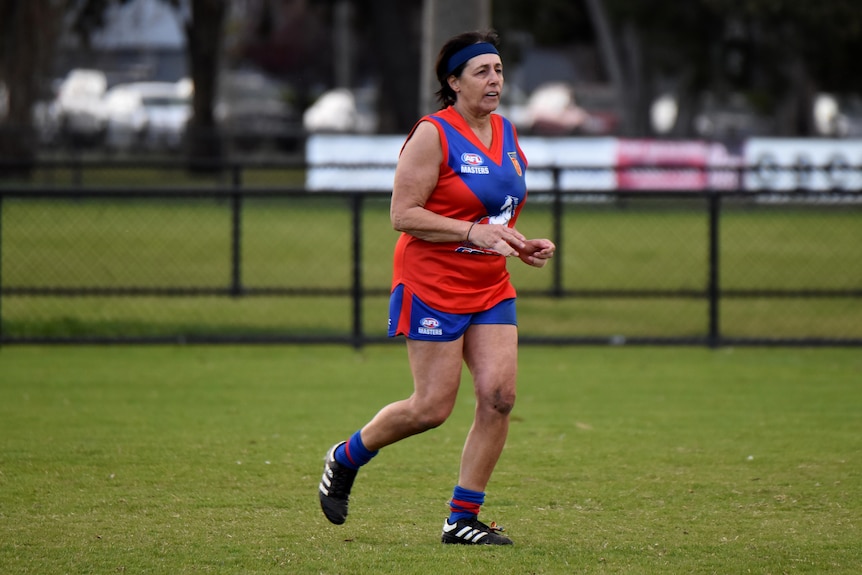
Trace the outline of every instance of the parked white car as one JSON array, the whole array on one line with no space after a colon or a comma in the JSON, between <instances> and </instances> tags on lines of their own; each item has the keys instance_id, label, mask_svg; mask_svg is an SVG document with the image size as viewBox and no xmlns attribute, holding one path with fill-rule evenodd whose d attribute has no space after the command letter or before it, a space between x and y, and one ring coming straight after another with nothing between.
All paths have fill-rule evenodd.
<instances>
[{"instance_id":1,"label":"parked white car","mask_svg":"<svg viewBox=\"0 0 862 575\"><path fill-rule=\"evenodd\" d=\"M257 70L242 69L240 70L227 70L220 74L217 99L214 109L215 116L224 137L231 146L243 151L271 148L280 149L295 149L301 140L301 119L290 101L291 87Z\"/></svg>"},{"instance_id":2,"label":"parked white car","mask_svg":"<svg viewBox=\"0 0 862 575\"><path fill-rule=\"evenodd\" d=\"M335 88L324 93L303 113L303 128L310 133L354 133L367 134L374 133L378 126L378 120L375 108L377 96L376 90L372 88L351 89L343 88Z\"/></svg>"},{"instance_id":3,"label":"parked white car","mask_svg":"<svg viewBox=\"0 0 862 575\"><path fill-rule=\"evenodd\" d=\"M76 141L85 141L91 143L98 143L103 135L105 123L105 116L103 108L103 99L107 85L106 75L99 70L81 69L73 69L61 83L56 99L53 104L52 114L55 118L63 136Z\"/></svg>"},{"instance_id":4,"label":"parked white car","mask_svg":"<svg viewBox=\"0 0 862 575\"><path fill-rule=\"evenodd\" d=\"M139 82L116 85L109 90L104 99L104 108L106 117L105 144L112 150L147 149L178 149L181 145L186 126L192 112L191 98L192 92L192 83L187 78L176 82Z\"/></svg>"},{"instance_id":5,"label":"parked white car","mask_svg":"<svg viewBox=\"0 0 862 575\"><path fill-rule=\"evenodd\" d=\"M818 93L814 100L813 109L814 127L818 136L838 138L859 138L862 134L862 97L855 95L847 95L827 93Z\"/></svg>"}]
</instances>

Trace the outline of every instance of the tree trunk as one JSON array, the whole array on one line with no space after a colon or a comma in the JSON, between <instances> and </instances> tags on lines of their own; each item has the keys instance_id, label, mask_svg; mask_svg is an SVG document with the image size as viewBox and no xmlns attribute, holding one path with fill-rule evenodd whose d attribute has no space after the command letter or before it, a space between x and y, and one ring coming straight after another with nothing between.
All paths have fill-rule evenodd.
<instances>
[{"instance_id":1,"label":"tree trunk","mask_svg":"<svg viewBox=\"0 0 862 575\"><path fill-rule=\"evenodd\" d=\"M374 27L371 48L379 65L380 79L378 109L380 120L379 131L383 133L407 133L418 118L418 100L419 64L421 56L418 43L414 39L419 30L422 9L421 2L400 0L375 0L370 3L371 17Z\"/></svg>"},{"instance_id":2,"label":"tree trunk","mask_svg":"<svg viewBox=\"0 0 862 575\"><path fill-rule=\"evenodd\" d=\"M628 88L612 30L611 25L602 0L586 0L586 6L597 38L603 64L616 94L619 115L621 119L621 130L624 135L631 135L633 131L630 112L623 101L627 94Z\"/></svg>"},{"instance_id":3,"label":"tree trunk","mask_svg":"<svg viewBox=\"0 0 862 575\"><path fill-rule=\"evenodd\" d=\"M194 85L193 106L193 114L187 129L187 148L190 168L194 170L217 170L223 157L223 147L214 112L218 88L218 79L222 48L223 28L226 12L226 2L222 0L192 0L191 16L185 26L188 59L190 75Z\"/></svg>"},{"instance_id":4,"label":"tree trunk","mask_svg":"<svg viewBox=\"0 0 862 575\"><path fill-rule=\"evenodd\" d=\"M8 94L8 112L6 117L0 120L0 157L9 163L0 169L3 174L27 175L36 159L36 136L32 119L32 108L38 98L40 82L47 72L51 61L57 17L50 0L6 0L0 4L0 81L5 83Z\"/></svg>"},{"instance_id":5,"label":"tree trunk","mask_svg":"<svg viewBox=\"0 0 862 575\"><path fill-rule=\"evenodd\" d=\"M491 23L491 0L424 0L420 89L420 114L432 113L440 109L434 95L439 88L434 67L436 58L442 46L450 37L463 32L489 28Z\"/></svg>"}]
</instances>

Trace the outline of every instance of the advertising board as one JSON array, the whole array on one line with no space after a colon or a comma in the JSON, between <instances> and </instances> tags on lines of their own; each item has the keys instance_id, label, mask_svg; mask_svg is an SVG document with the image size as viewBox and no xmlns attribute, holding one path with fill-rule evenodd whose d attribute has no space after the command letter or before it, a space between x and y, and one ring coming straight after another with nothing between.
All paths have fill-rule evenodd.
<instances>
[{"instance_id":1,"label":"advertising board","mask_svg":"<svg viewBox=\"0 0 862 575\"><path fill-rule=\"evenodd\" d=\"M748 190L774 190L778 191L797 190L825 191L834 190L862 190L862 140L816 139L752 138L746 142L743 154L745 165L749 167L744 177L744 188Z\"/></svg>"},{"instance_id":2,"label":"advertising board","mask_svg":"<svg viewBox=\"0 0 862 575\"><path fill-rule=\"evenodd\" d=\"M817 191L842 190L862 190L862 140L838 140L755 138L745 141L740 154L717 142L606 138L555 138L524 136L519 141L528 160L527 185L530 191L552 191L557 185L562 191L661 190L697 191L706 189L766 191L806 190ZM391 191L396 161L406 136L315 134L307 138L306 149L307 170L306 185L311 190L350 190Z\"/></svg>"}]
</instances>

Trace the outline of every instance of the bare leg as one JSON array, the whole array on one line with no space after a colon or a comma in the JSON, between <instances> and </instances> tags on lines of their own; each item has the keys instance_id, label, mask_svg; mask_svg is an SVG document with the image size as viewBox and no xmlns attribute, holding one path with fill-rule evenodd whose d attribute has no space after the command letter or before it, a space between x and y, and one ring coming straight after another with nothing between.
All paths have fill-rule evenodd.
<instances>
[{"instance_id":1,"label":"bare leg","mask_svg":"<svg viewBox=\"0 0 862 575\"><path fill-rule=\"evenodd\" d=\"M409 398L389 404L379 411L375 416L360 432L362 443L366 449L372 452L410 436L440 425L448 418L456 402L463 362L464 337L452 342L432 342L408 340L407 348L414 379L414 392ZM318 490L322 511L329 521L335 524L343 524L348 514L348 500L357 471L338 462L333 448L327 455L324 471Z\"/></svg>"},{"instance_id":2,"label":"bare leg","mask_svg":"<svg viewBox=\"0 0 862 575\"><path fill-rule=\"evenodd\" d=\"M473 376L477 403L474 420L463 449L458 483L461 487L476 491L484 491L505 444L509 425L509 415L515 402L517 367L517 327L512 325L475 325L470 327L465 335L464 357Z\"/></svg>"},{"instance_id":3,"label":"bare leg","mask_svg":"<svg viewBox=\"0 0 862 575\"><path fill-rule=\"evenodd\" d=\"M460 382L463 360L463 338L450 342L434 342L407 340L408 355L414 380L414 392L409 398L389 404L379 411L375 416L361 431L362 440L367 449L374 451L408 437L441 425L450 415L455 403Z\"/></svg>"}]
</instances>

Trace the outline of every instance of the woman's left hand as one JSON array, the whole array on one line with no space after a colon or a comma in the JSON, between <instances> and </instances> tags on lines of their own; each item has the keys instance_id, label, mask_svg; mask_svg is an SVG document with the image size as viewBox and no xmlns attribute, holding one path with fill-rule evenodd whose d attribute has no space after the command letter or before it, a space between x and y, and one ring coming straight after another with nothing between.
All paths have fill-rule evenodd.
<instances>
[{"instance_id":1,"label":"woman's left hand","mask_svg":"<svg viewBox=\"0 0 862 575\"><path fill-rule=\"evenodd\" d=\"M547 239L532 239L530 240L525 240L525 246L518 250L519 258L526 264L536 267L543 267L548 259L553 257L556 247L554 243Z\"/></svg>"}]
</instances>

